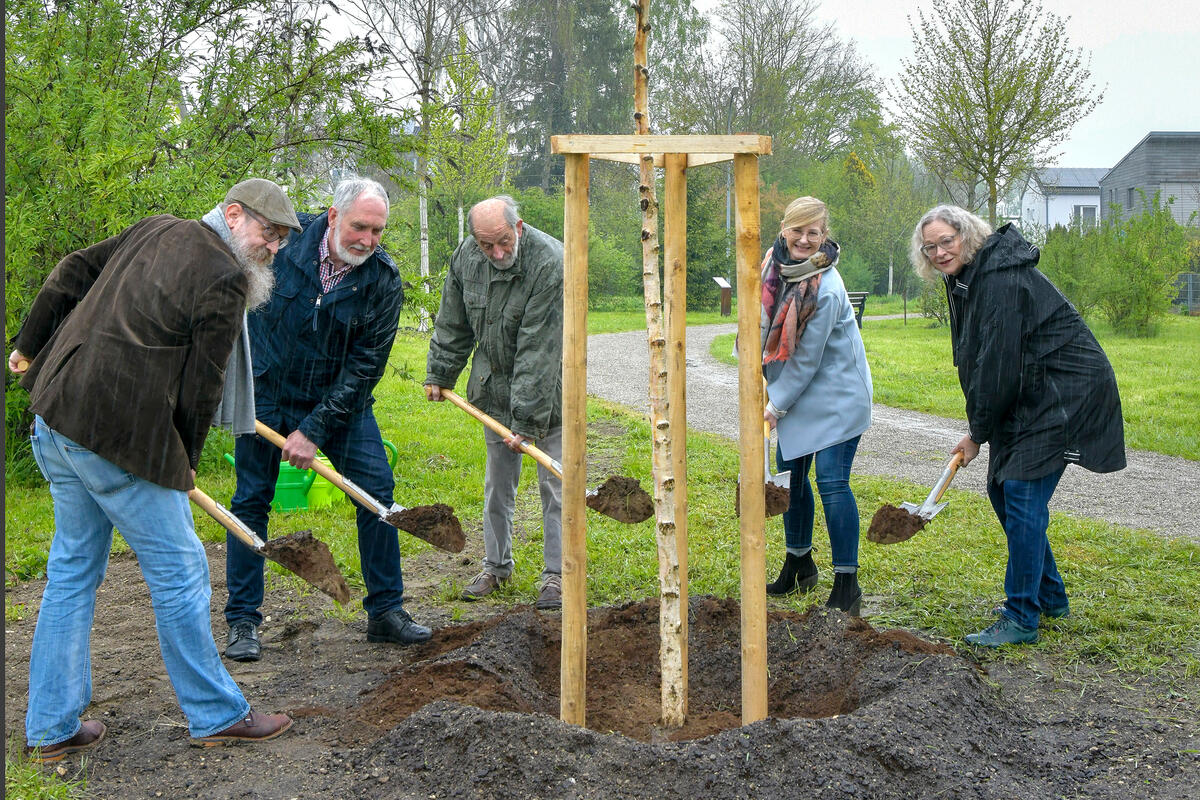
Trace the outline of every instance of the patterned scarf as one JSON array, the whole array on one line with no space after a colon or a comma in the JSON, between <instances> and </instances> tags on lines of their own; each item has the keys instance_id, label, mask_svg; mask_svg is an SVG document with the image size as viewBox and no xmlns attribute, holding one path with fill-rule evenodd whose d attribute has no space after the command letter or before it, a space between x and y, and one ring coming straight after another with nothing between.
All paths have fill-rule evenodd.
<instances>
[{"instance_id":1,"label":"patterned scarf","mask_svg":"<svg viewBox=\"0 0 1200 800\"><path fill-rule=\"evenodd\" d=\"M827 239L815 254L805 261L797 262L789 257L785 241L780 236L761 264L762 284L760 326L761 341L764 365L774 362L785 362L793 352L816 308L822 273L838 264L840 249L835 242Z\"/></svg>"}]
</instances>

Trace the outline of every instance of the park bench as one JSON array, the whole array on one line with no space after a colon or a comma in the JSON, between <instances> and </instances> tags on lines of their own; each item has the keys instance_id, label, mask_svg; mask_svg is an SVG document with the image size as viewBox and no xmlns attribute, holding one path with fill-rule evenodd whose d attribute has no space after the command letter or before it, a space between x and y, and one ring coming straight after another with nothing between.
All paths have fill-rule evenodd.
<instances>
[{"instance_id":1,"label":"park bench","mask_svg":"<svg viewBox=\"0 0 1200 800\"><path fill-rule=\"evenodd\" d=\"M857 324L860 329L862 328L862 322L866 299L870 292L847 292L851 305L854 310Z\"/></svg>"}]
</instances>

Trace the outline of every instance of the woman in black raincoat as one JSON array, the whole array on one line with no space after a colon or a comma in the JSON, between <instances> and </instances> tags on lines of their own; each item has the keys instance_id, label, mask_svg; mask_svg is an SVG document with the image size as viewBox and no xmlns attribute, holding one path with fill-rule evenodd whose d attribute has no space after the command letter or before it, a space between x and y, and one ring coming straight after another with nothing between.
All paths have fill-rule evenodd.
<instances>
[{"instance_id":1,"label":"woman in black raincoat","mask_svg":"<svg viewBox=\"0 0 1200 800\"><path fill-rule=\"evenodd\" d=\"M1076 463L1094 472L1112 472L1125 467L1122 414L1115 376L1103 350L1074 307L1036 267L1040 253L1009 223L993 233L986 221L956 206L939 206L924 214L914 231L909 255L919 275L930 281L942 275L949 306L954 361L965 398L969 432L950 452L962 452L964 466L974 459L983 443L991 445L986 491L1007 537L1006 602L997 609L998 620L982 631L965 637L969 643L988 646L1036 641L1040 616L1061 617L1069 613L1067 594L1048 542L1049 501L1067 464Z\"/></svg>"}]
</instances>

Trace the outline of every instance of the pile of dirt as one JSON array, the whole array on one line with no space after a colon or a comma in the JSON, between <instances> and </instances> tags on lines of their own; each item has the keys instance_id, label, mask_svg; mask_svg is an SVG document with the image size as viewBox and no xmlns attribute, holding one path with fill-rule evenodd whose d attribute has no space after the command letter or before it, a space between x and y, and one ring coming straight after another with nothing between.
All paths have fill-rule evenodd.
<instances>
[{"instance_id":1,"label":"pile of dirt","mask_svg":"<svg viewBox=\"0 0 1200 800\"><path fill-rule=\"evenodd\" d=\"M765 499L765 517L777 516L786 512L790 505L790 493L789 489L770 483L764 483ZM740 482L735 489L735 513L740 517Z\"/></svg>"},{"instance_id":2,"label":"pile of dirt","mask_svg":"<svg viewBox=\"0 0 1200 800\"><path fill-rule=\"evenodd\" d=\"M928 521L922 517L890 504L885 504L874 514L867 533L868 540L875 543L884 544L898 543L907 540L924 528Z\"/></svg>"},{"instance_id":3,"label":"pile of dirt","mask_svg":"<svg viewBox=\"0 0 1200 800\"><path fill-rule=\"evenodd\" d=\"M740 728L740 609L734 600L694 597L689 606L689 710L687 726L677 731L660 727L657 601L589 610L587 729L557 720L561 615L489 602L453 606L405 604L418 621L436 628L431 642L410 648L366 643L366 619L331 612L332 602L299 582L269 573L261 662L225 664L257 711L287 711L297 722L287 734L269 742L226 748L194 748L157 651L151 602L135 558L114 555L100 593L91 644L95 694L83 716L109 726L104 744L60 763L64 777L86 776L88 796L126 800L163 797L246 798L691 798L726 800L746 798L1070 797L1175 800L1200 796L1200 714L1188 693L1114 672L1106 665L1042 663L1037 649L992 665L986 678L975 663L906 631L877 630L865 621L820 608L803 615L772 609L768 623L769 719ZM5 713L9 740L20 742L32 636L42 581L7 585ZM473 573L475 558L428 549L405 563L406 588L418 598L430 596L447 574ZM214 632L223 645L224 547L209 545ZM470 621L451 624L451 613Z\"/></svg>"},{"instance_id":4,"label":"pile of dirt","mask_svg":"<svg viewBox=\"0 0 1200 800\"><path fill-rule=\"evenodd\" d=\"M342 604L347 604L352 596L344 576L336 566L331 551L325 543L313 536L309 529L266 541L262 552L265 557L275 561L309 582Z\"/></svg>"},{"instance_id":5,"label":"pile of dirt","mask_svg":"<svg viewBox=\"0 0 1200 800\"><path fill-rule=\"evenodd\" d=\"M653 503L649 495L640 485L636 479L624 476L611 476L595 489L588 492L585 503L589 508L623 523L631 524L640 523L654 514Z\"/></svg>"},{"instance_id":6,"label":"pile of dirt","mask_svg":"<svg viewBox=\"0 0 1200 800\"><path fill-rule=\"evenodd\" d=\"M443 550L451 552L461 552L465 546L465 535L460 522L450 506L440 503L436 503L389 512L385 517L385 521L397 528L405 531Z\"/></svg>"}]
</instances>

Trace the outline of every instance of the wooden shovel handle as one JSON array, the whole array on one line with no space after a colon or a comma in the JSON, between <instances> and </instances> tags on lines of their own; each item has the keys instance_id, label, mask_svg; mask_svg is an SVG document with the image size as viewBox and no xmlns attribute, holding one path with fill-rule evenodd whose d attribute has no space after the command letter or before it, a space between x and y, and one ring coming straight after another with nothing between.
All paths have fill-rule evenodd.
<instances>
[{"instance_id":1,"label":"wooden shovel handle","mask_svg":"<svg viewBox=\"0 0 1200 800\"><path fill-rule=\"evenodd\" d=\"M940 502L943 495L957 471L962 464L964 459L963 453L960 451L954 454L949 461L938 484L935 488L935 496L932 502L935 503Z\"/></svg>"},{"instance_id":2,"label":"wooden shovel handle","mask_svg":"<svg viewBox=\"0 0 1200 800\"><path fill-rule=\"evenodd\" d=\"M511 438L514 434L509 428L474 406L451 390L446 388L440 388L441 395L482 423L496 433L506 438ZM521 449L535 460L562 480L562 471L561 464L532 444L526 442L521 445Z\"/></svg>"},{"instance_id":3,"label":"wooden shovel handle","mask_svg":"<svg viewBox=\"0 0 1200 800\"><path fill-rule=\"evenodd\" d=\"M261 551L265 545L262 539L223 506L214 500L196 486L188 492L189 499L207 513L216 521L248 547L256 551Z\"/></svg>"},{"instance_id":4,"label":"wooden shovel handle","mask_svg":"<svg viewBox=\"0 0 1200 800\"><path fill-rule=\"evenodd\" d=\"M345 479L335 470L314 458L311 468L354 500L366 508L380 514L386 513L388 509L381 503L352 482ZM287 441L284 437L257 419L255 423L256 433L282 449Z\"/></svg>"}]
</instances>

